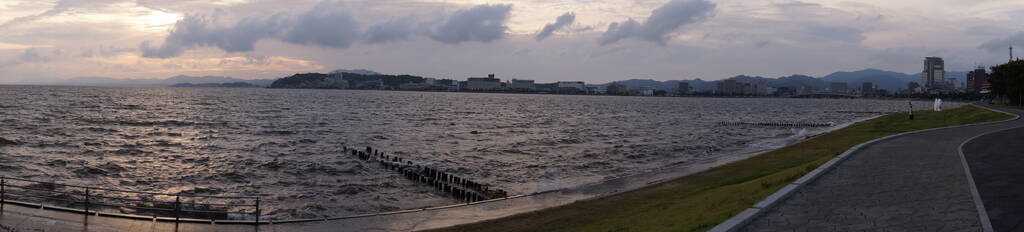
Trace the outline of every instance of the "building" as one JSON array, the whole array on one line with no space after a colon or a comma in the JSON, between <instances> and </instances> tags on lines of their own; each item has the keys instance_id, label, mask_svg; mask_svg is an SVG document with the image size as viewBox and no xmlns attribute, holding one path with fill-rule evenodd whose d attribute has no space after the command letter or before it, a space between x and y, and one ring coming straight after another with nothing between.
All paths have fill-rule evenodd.
<instances>
[{"instance_id":1,"label":"building","mask_svg":"<svg viewBox=\"0 0 1024 232\"><path fill-rule=\"evenodd\" d=\"M551 92L555 92L555 91L557 87L557 83L536 83L535 86L535 90L539 92L546 92L550 93Z\"/></svg>"},{"instance_id":2,"label":"building","mask_svg":"<svg viewBox=\"0 0 1024 232\"><path fill-rule=\"evenodd\" d=\"M502 84L499 79L495 78L495 74L489 74L488 77L471 77L467 79L464 89L480 91L481 90L497 90L501 88Z\"/></svg>"},{"instance_id":3,"label":"building","mask_svg":"<svg viewBox=\"0 0 1024 232\"><path fill-rule=\"evenodd\" d=\"M426 83L404 83L399 85L399 89L402 90L427 90L432 89L433 85Z\"/></svg>"},{"instance_id":4,"label":"building","mask_svg":"<svg viewBox=\"0 0 1024 232\"><path fill-rule=\"evenodd\" d=\"M848 84L844 82L831 82L830 84L830 88L831 92L836 93L849 93Z\"/></svg>"},{"instance_id":5,"label":"building","mask_svg":"<svg viewBox=\"0 0 1024 232\"><path fill-rule=\"evenodd\" d=\"M923 86L926 90L941 89L945 88L944 83L946 81L944 67L944 62L942 58L936 57L926 57L924 61L924 68L922 74L922 80Z\"/></svg>"},{"instance_id":6,"label":"building","mask_svg":"<svg viewBox=\"0 0 1024 232\"><path fill-rule=\"evenodd\" d=\"M810 85L804 85L800 88L799 93L800 94L809 94L813 93L814 90L812 86Z\"/></svg>"},{"instance_id":7,"label":"building","mask_svg":"<svg viewBox=\"0 0 1024 232\"><path fill-rule=\"evenodd\" d=\"M644 96L654 96L655 90L655 89L649 86L639 86L637 90L637 95Z\"/></svg>"},{"instance_id":8,"label":"building","mask_svg":"<svg viewBox=\"0 0 1024 232\"><path fill-rule=\"evenodd\" d=\"M585 91L586 90L585 85L585 83L581 81L559 81L561 82L557 82L557 87L560 88L571 88L576 89L581 91Z\"/></svg>"},{"instance_id":9,"label":"building","mask_svg":"<svg viewBox=\"0 0 1024 232\"><path fill-rule=\"evenodd\" d=\"M974 70L966 74L967 82L965 91L969 93L979 93L984 90L988 90L988 75L985 68L979 66Z\"/></svg>"},{"instance_id":10,"label":"building","mask_svg":"<svg viewBox=\"0 0 1024 232\"><path fill-rule=\"evenodd\" d=\"M768 95L769 93L769 88L766 81L764 80L758 80L758 82L754 85L754 89L755 95Z\"/></svg>"},{"instance_id":11,"label":"building","mask_svg":"<svg viewBox=\"0 0 1024 232\"><path fill-rule=\"evenodd\" d=\"M586 93L587 89L584 82L578 81L562 81L556 83L555 92L563 94L575 94Z\"/></svg>"},{"instance_id":12,"label":"building","mask_svg":"<svg viewBox=\"0 0 1024 232\"><path fill-rule=\"evenodd\" d=\"M606 87L606 94L613 95L628 95L629 93L628 86L620 84L616 82L613 82Z\"/></svg>"},{"instance_id":13,"label":"building","mask_svg":"<svg viewBox=\"0 0 1024 232\"><path fill-rule=\"evenodd\" d=\"M865 82L861 84L861 86L860 90L862 95L868 96L875 95L876 90L876 86L873 83L869 82Z\"/></svg>"},{"instance_id":14,"label":"building","mask_svg":"<svg viewBox=\"0 0 1024 232\"><path fill-rule=\"evenodd\" d=\"M679 94L684 95L688 94L691 92L691 88L688 82L681 82L679 83L678 84L678 90Z\"/></svg>"},{"instance_id":15,"label":"building","mask_svg":"<svg viewBox=\"0 0 1024 232\"><path fill-rule=\"evenodd\" d=\"M962 89L964 84L957 79L955 78L947 78L945 82L944 86L946 90L958 90Z\"/></svg>"},{"instance_id":16,"label":"building","mask_svg":"<svg viewBox=\"0 0 1024 232\"><path fill-rule=\"evenodd\" d=\"M911 93L915 93L919 92L920 86L917 82L909 82L907 85L907 91Z\"/></svg>"},{"instance_id":17,"label":"building","mask_svg":"<svg viewBox=\"0 0 1024 232\"><path fill-rule=\"evenodd\" d=\"M443 90L454 91L458 91L459 89L459 81L457 81L450 79L440 79L434 81L434 85L436 85L439 89Z\"/></svg>"},{"instance_id":18,"label":"building","mask_svg":"<svg viewBox=\"0 0 1024 232\"><path fill-rule=\"evenodd\" d=\"M735 95L744 94L744 87L743 83L740 83L735 80L725 80L723 81L716 82L716 93L718 94L731 95Z\"/></svg>"},{"instance_id":19,"label":"building","mask_svg":"<svg viewBox=\"0 0 1024 232\"><path fill-rule=\"evenodd\" d=\"M522 80L512 79L509 84L509 88L511 89L518 90L527 90L527 91L536 89L535 88L535 81L533 80Z\"/></svg>"}]
</instances>

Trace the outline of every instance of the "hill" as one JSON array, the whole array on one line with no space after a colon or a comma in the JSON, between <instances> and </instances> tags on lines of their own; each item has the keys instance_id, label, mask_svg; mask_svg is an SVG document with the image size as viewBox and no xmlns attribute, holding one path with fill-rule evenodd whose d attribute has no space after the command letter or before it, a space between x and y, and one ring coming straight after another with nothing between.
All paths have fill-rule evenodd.
<instances>
[{"instance_id":1,"label":"hill","mask_svg":"<svg viewBox=\"0 0 1024 232\"><path fill-rule=\"evenodd\" d=\"M908 74L876 69L866 69L864 70L846 72L842 71L829 74L822 77L813 77L799 74L774 78L741 75L724 79L725 80L735 80L739 82L753 84L764 80L769 87L798 89L805 85L809 85L816 89L826 89L831 82L846 82L850 88L857 88L865 82L869 82L884 90L893 91L906 87L909 82L920 82L921 74ZM678 83L683 82L690 83L691 88L697 91L707 91L716 88L715 81L705 81L700 79L688 80L677 80L659 81L648 79L632 79L616 82L632 88L646 86L664 90L674 90L678 88ZM955 78L961 82L966 82L966 72L958 72L952 71L946 73L946 78ZM592 85L595 86L604 86L611 83Z\"/></svg>"},{"instance_id":2,"label":"hill","mask_svg":"<svg viewBox=\"0 0 1024 232\"><path fill-rule=\"evenodd\" d=\"M148 79L129 79L102 77L77 77L45 84L52 85L85 86L133 87L167 87L173 85L182 83L203 84L236 83L240 82L250 84L259 87L267 87L275 80L271 79L264 79L248 80L231 77L217 76L203 76L199 77L193 76L179 75L161 79L152 78Z\"/></svg>"}]
</instances>

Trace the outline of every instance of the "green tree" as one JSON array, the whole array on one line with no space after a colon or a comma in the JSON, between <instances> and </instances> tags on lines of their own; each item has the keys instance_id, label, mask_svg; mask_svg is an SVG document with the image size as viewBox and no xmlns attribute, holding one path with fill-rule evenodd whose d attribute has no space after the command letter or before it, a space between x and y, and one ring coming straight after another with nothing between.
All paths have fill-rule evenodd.
<instances>
[{"instance_id":1,"label":"green tree","mask_svg":"<svg viewBox=\"0 0 1024 232\"><path fill-rule=\"evenodd\" d=\"M1024 75L1024 60L1014 60L1004 64L991 67L992 71L989 80L993 94L998 98L1004 100L1009 104L1020 104L1024 103Z\"/></svg>"}]
</instances>

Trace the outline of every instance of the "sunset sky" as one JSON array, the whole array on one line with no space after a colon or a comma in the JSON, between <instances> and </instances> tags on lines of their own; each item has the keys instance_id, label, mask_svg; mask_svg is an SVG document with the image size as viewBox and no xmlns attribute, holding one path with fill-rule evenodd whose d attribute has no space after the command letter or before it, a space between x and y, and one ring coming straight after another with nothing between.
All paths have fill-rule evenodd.
<instances>
[{"instance_id":1,"label":"sunset sky","mask_svg":"<svg viewBox=\"0 0 1024 232\"><path fill-rule=\"evenodd\" d=\"M0 83L53 80L75 77L162 78L177 75L215 75L251 79L274 78L298 73L363 68L385 73L461 79L495 72L499 78L534 79L540 81L580 80L595 83L634 78L665 80L700 78L711 81L741 74L774 77L793 74L822 75L833 72L876 68L908 73L920 72L924 56L944 57L949 71L965 71L977 64L990 65L1008 60L1008 45L1017 45L1024 54L1024 0L829 1L667 0L520 0L516 1L450 0L363 0L332 1L194 0L85 0L39 1L0 0Z\"/></svg>"}]
</instances>

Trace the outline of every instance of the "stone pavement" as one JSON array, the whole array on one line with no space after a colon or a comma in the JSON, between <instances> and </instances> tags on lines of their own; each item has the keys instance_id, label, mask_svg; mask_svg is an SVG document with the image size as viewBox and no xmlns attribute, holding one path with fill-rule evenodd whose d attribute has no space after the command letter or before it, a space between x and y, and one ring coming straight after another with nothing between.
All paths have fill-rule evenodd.
<instances>
[{"instance_id":1,"label":"stone pavement","mask_svg":"<svg viewBox=\"0 0 1024 232\"><path fill-rule=\"evenodd\" d=\"M964 155L968 163L976 185L994 230L999 231L1024 231L1024 128L1016 128L984 135L968 142L963 148Z\"/></svg>"},{"instance_id":2,"label":"stone pavement","mask_svg":"<svg viewBox=\"0 0 1024 232\"><path fill-rule=\"evenodd\" d=\"M1009 128L1024 126L1024 119L999 123L937 130L899 137L867 146L860 150L815 181L798 190L786 200L772 208L740 230L745 231L983 231L982 226L959 153L959 144L978 135ZM1022 111L1004 110L1020 115Z\"/></svg>"}]
</instances>

